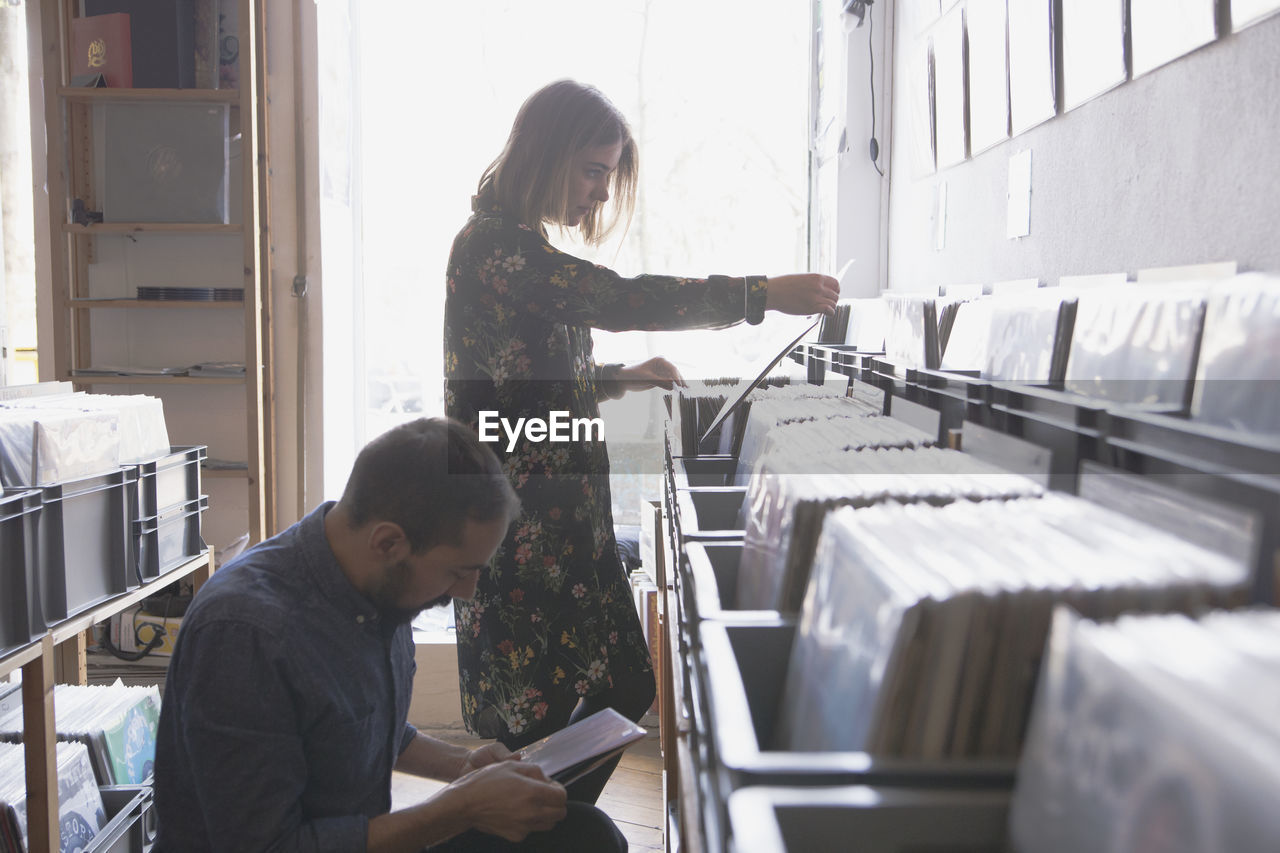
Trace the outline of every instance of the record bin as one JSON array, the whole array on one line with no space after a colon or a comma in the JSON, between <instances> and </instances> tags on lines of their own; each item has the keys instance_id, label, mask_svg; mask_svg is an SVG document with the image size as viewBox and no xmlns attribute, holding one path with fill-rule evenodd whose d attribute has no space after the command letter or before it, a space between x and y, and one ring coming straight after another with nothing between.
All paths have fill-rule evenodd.
<instances>
[{"instance_id":1,"label":"record bin","mask_svg":"<svg viewBox=\"0 0 1280 853\"><path fill-rule=\"evenodd\" d=\"M0 588L4 593L0 600L0 655L39 638L47 628L39 598L37 537L39 517L42 509L40 490L15 490L0 497Z\"/></svg>"},{"instance_id":2,"label":"record bin","mask_svg":"<svg viewBox=\"0 0 1280 853\"><path fill-rule=\"evenodd\" d=\"M701 642L693 679L703 683L719 803L724 804L738 790L756 785L787 786L871 785L896 789L946 789L966 792L989 791L1007 796L1013 787L1015 762L975 760L935 761L876 758L860 751L801 752L772 748L795 631L794 620L746 623L728 619L703 621L699 626Z\"/></svg>"},{"instance_id":3,"label":"record bin","mask_svg":"<svg viewBox=\"0 0 1280 853\"><path fill-rule=\"evenodd\" d=\"M149 785L120 785L116 786L102 786L100 790L108 818L107 824L101 828L83 853L145 853L151 849L157 830L156 819L153 807L153 788Z\"/></svg>"},{"instance_id":4,"label":"record bin","mask_svg":"<svg viewBox=\"0 0 1280 853\"><path fill-rule=\"evenodd\" d=\"M728 455L693 457L673 457L672 462L672 484L674 489L683 489L705 487L723 487L732 485L737 465L737 457Z\"/></svg>"},{"instance_id":5,"label":"record bin","mask_svg":"<svg viewBox=\"0 0 1280 853\"><path fill-rule=\"evenodd\" d=\"M699 621L710 619L731 619L736 622L755 621L773 622L781 618L777 610L743 610L736 606L738 571L744 546L742 542L706 540L686 542L681 563L682 602L686 618Z\"/></svg>"},{"instance_id":6,"label":"record bin","mask_svg":"<svg viewBox=\"0 0 1280 853\"><path fill-rule=\"evenodd\" d=\"M125 467L108 473L41 487L42 509L39 515L37 549L38 583L45 622L50 623L64 619L129 588L131 549L129 542L129 518L130 496L136 489L136 469Z\"/></svg>"},{"instance_id":7,"label":"record bin","mask_svg":"<svg viewBox=\"0 0 1280 853\"><path fill-rule=\"evenodd\" d=\"M1280 604L1280 437L1244 432L1170 416L1112 411L1106 421L1105 462L1122 470L1151 477L1188 493L1257 512L1262 522L1254 567L1253 599L1259 603Z\"/></svg>"},{"instance_id":8,"label":"record bin","mask_svg":"<svg viewBox=\"0 0 1280 853\"><path fill-rule=\"evenodd\" d=\"M1052 466L1049 479L1050 489L1075 493L1080 463L1087 460L1101 461L1106 457L1103 445L1107 413L1107 403L1077 395L1040 387L993 383L989 422L990 428L1046 448L1052 452Z\"/></svg>"},{"instance_id":9,"label":"record bin","mask_svg":"<svg viewBox=\"0 0 1280 853\"><path fill-rule=\"evenodd\" d=\"M674 506L676 518L677 547L682 547L686 541L708 539L742 541L745 532L740 525L739 517L746 494L746 487L727 486L678 489L674 492Z\"/></svg>"},{"instance_id":10,"label":"record bin","mask_svg":"<svg viewBox=\"0 0 1280 853\"><path fill-rule=\"evenodd\" d=\"M728 804L728 825L735 853L775 853L779 851L818 851L855 850L861 853L1004 853L1010 795L999 791L909 790L861 785L809 788L767 786L742 789L731 795Z\"/></svg>"}]
</instances>

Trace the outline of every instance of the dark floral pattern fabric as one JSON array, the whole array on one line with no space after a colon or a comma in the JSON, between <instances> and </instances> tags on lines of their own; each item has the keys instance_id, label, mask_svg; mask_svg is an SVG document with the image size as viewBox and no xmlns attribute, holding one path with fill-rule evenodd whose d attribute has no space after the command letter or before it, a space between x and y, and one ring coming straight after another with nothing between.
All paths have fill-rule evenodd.
<instances>
[{"instance_id":1,"label":"dark floral pattern fabric","mask_svg":"<svg viewBox=\"0 0 1280 853\"><path fill-rule=\"evenodd\" d=\"M486 738L537 732L550 708L576 704L578 698L607 688L614 673L650 671L649 654L616 549L610 501L608 457L604 440L532 441L521 435L509 451L506 432L493 445L522 500L522 512L481 579L472 602L455 602L463 715L468 729ZM592 355L591 327L613 330L706 328L762 319L766 286L764 277L714 277L698 279L648 275L629 278L557 250L535 231L492 210L475 214L454 241L448 268L444 334L447 414L478 429L480 412L493 412L515 425L517 418L549 419L554 411L566 412L570 418L596 418L606 389Z\"/></svg>"}]
</instances>

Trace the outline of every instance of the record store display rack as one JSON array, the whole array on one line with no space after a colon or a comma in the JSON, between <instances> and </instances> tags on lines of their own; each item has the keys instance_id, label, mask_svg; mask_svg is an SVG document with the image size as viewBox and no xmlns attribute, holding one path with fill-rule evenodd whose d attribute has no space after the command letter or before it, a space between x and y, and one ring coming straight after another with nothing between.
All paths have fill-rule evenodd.
<instances>
[{"instance_id":1,"label":"record store display rack","mask_svg":"<svg viewBox=\"0 0 1280 853\"><path fill-rule=\"evenodd\" d=\"M817 336L791 352L790 370L744 395L740 383L695 383L670 397L664 498L654 521L663 627L659 667L669 849L696 851L1147 851L1174 837L1187 850L1270 851L1280 834L1280 725L1273 711L1280 692L1280 611L1275 610L1280 551L1280 276L1246 274L1223 279L1101 289L1038 288L937 297L889 293L877 299L845 301Z\"/></svg>"}]
</instances>

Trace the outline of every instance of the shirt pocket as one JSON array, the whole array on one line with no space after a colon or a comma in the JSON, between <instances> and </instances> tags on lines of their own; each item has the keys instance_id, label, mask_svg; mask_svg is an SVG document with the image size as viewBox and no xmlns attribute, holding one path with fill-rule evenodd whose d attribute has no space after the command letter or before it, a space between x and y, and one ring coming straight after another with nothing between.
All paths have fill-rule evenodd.
<instances>
[{"instance_id":1,"label":"shirt pocket","mask_svg":"<svg viewBox=\"0 0 1280 853\"><path fill-rule=\"evenodd\" d=\"M379 776L389 772L389 757L387 753L387 709L380 710L368 701L356 703L329 703L308 729L304 746L311 791L330 794L344 792L347 797L374 784Z\"/></svg>"}]
</instances>

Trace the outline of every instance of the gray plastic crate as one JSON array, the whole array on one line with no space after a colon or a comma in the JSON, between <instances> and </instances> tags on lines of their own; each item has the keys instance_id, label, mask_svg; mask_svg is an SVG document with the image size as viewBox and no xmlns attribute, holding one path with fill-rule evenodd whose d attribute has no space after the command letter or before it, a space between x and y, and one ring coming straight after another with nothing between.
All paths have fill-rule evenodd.
<instances>
[{"instance_id":1,"label":"gray plastic crate","mask_svg":"<svg viewBox=\"0 0 1280 853\"><path fill-rule=\"evenodd\" d=\"M132 523L133 533L132 540L137 545L136 578L140 583L159 576L203 552L206 546L201 536L201 521L203 512L208 508L208 496L198 496L197 498L171 507L154 516L136 520Z\"/></svg>"},{"instance_id":2,"label":"gray plastic crate","mask_svg":"<svg viewBox=\"0 0 1280 853\"><path fill-rule=\"evenodd\" d=\"M129 540L129 494L136 488L136 471L129 467L108 473L38 488L43 505L38 526L38 580L45 621L51 623L75 614L127 589L131 551Z\"/></svg>"},{"instance_id":3,"label":"gray plastic crate","mask_svg":"<svg viewBox=\"0 0 1280 853\"><path fill-rule=\"evenodd\" d=\"M16 490L0 497L0 590L4 591L0 599L0 654L38 638L46 629L39 598L37 542L39 516L43 506L39 490Z\"/></svg>"},{"instance_id":4,"label":"gray plastic crate","mask_svg":"<svg viewBox=\"0 0 1280 853\"><path fill-rule=\"evenodd\" d=\"M173 446L169 454L145 462L137 463L139 504L135 518L145 518L158 515L168 508L195 500L201 496L200 463L207 458L207 446Z\"/></svg>"},{"instance_id":5,"label":"gray plastic crate","mask_svg":"<svg viewBox=\"0 0 1280 853\"><path fill-rule=\"evenodd\" d=\"M145 853L152 848L156 832L156 820L153 808L153 788L149 785L122 785L118 786L105 786L100 788L109 821L99 832L83 853Z\"/></svg>"},{"instance_id":6,"label":"gray plastic crate","mask_svg":"<svg viewBox=\"0 0 1280 853\"><path fill-rule=\"evenodd\" d=\"M728 803L729 829L736 853L775 853L779 851L885 853L999 853L1006 849L1009 793L994 791L920 790L891 789L862 786L807 788L761 787L734 792Z\"/></svg>"}]
</instances>

